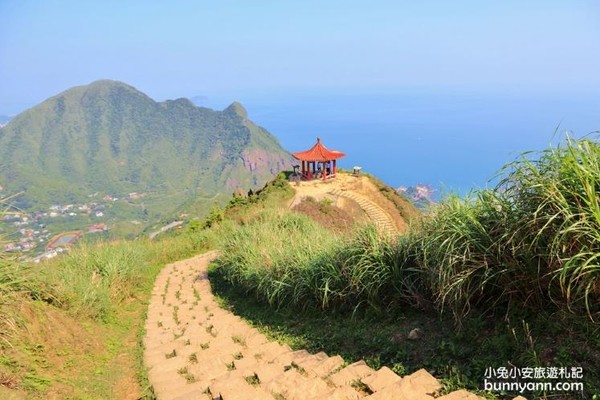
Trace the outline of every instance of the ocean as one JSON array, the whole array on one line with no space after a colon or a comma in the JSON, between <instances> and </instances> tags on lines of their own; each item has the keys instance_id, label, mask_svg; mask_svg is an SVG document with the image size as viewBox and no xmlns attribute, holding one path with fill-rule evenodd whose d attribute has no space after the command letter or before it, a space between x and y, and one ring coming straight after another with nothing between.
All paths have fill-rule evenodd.
<instances>
[{"instance_id":1,"label":"ocean","mask_svg":"<svg viewBox=\"0 0 600 400\"><path fill-rule=\"evenodd\" d=\"M414 185L419 183L433 186L442 196L448 193L466 194L471 190L493 186L498 173L503 165L515 160L523 151L538 151L559 143L565 132L575 137L581 137L600 129L600 97L590 93L517 93L453 91L441 91L418 89L399 89L380 91L303 91L280 93L264 93L241 96L238 100L246 107L250 119L276 136L284 148L292 152L306 150L320 137L324 145L347 154L338 164L343 168L361 166L363 171L372 173L393 187ZM226 108L228 101L208 98L208 106L219 109Z\"/></svg>"}]
</instances>

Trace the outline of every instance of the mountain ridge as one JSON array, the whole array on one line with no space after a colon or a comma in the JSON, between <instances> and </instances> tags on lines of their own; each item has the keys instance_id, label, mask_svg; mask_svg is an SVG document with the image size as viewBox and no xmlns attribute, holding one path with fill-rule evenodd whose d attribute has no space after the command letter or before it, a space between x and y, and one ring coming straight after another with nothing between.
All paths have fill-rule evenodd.
<instances>
[{"instance_id":1,"label":"mountain ridge","mask_svg":"<svg viewBox=\"0 0 600 400\"><path fill-rule=\"evenodd\" d=\"M275 174L291 165L291 158L272 134L252 122L241 104L235 101L222 112L194 105L191 100L183 98L158 102L126 83L104 79L68 89L19 114L0 130L0 157L4 167L0 172L0 185L4 187L4 193L25 192L19 200L21 208L44 207L54 203L74 202L91 193L124 194L135 192L149 193L145 201L158 216L176 209L183 204L193 202L194 196L200 194L206 198L225 193L230 194L237 186L245 188L261 186Z\"/></svg>"}]
</instances>

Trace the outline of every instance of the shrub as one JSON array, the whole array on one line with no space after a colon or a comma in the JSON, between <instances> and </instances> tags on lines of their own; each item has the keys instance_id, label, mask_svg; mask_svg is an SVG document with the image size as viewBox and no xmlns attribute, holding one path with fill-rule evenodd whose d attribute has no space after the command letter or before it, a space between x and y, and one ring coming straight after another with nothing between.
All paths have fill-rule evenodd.
<instances>
[{"instance_id":1,"label":"shrub","mask_svg":"<svg viewBox=\"0 0 600 400\"><path fill-rule=\"evenodd\" d=\"M470 307L479 305L491 310L502 304L544 308L551 300L558 306L565 305L574 310L585 308L590 316L597 311L600 270L600 146L589 139L575 140L568 138L560 146L543 151L533 160L534 154L528 153L504 168L505 178L492 190L479 191L465 199L450 197L436 208L418 231L412 233L409 245L404 249L420 267L428 270L434 301L442 308L451 307L458 320L468 313Z\"/></svg>"},{"instance_id":2,"label":"shrub","mask_svg":"<svg viewBox=\"0 0 600 400\"><path fill-rule=\"evenodd\" d=\"M289 304L302 307L337 308L354 308L365 305L380 308L399 303L424 304L421 285L423 271L408 267L400 262L394 242L379 235L373 226L359 230L351 241L341 240L304 215L293 213L268 213L263 214L252 223L238 228L224 236L221 246L224 251L217 261L220 272L225 279L275 306Z\"/></svg>"},{"instance_id":3,"label":"shrub","mask_svg":"<svg viewBox=\"0 0 600 400\"><path fill-rule=\"evenodd\" d=\"M535 259L540 282L556 302L565 302L568 307L585 307L589 313L595 311L600 293L600 147L597 142L588 139L576 140L567 137L565 142L558 147L545 150L533 161L524 157L509 166L509 173L497 188L510 205L514 216L512 226L514 234L510 241L529 259Z\"/></svg>"}]
</instances>

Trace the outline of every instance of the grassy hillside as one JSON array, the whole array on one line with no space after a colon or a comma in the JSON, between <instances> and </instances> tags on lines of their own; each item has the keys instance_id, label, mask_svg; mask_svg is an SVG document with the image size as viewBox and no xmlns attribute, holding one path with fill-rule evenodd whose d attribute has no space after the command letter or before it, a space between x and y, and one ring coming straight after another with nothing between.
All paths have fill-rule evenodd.
<instances>
[{"instance_id":1,"label":"grassy hillside","mask_svg":"<svg viewBox=\"0 0 600 400\"><path fill-rule=\"evenodd\" d=\"M184 229L164 234L154 241L140 239L133 241L100 241L96 243L79 243L68 254L40 264L24 263L4 252L0 252L0 398L5 399L138 399L153 399L154 395L148 383L143 365L141 342L144 333L143 327L148 301L155 277L165 264L194 255L216 246L218 236L224 235L236 228L243 218L255 218L262 210L282 207L291 194L290 188L283 174L250 197L232 199L226 209L214 208L205 219L193 221Z\"/></svg>"},{"instance_id":2,"label":"grassy hillside","mask_svg":"<svg viewBox=\"0 0 600 400\"><path fill-rule=\"evenodd\" d=\"M307 262L288 262L284 259L276 268L261 268L258 259L247 263L266 273L280 274L284 271L308 263L315 272L328 270L345 282L339 297L354 307L358 294L368 296L363 300L369 304L386 304L388 297L401 299L407 296L409 287L413 288L411 306L426 301L441 309L451 309L459 323L473 307L537 308L549 304L591 316L597 316L600 288L598 260L600 256L600 205L598 195L600 188L600 147L596 142L568 140L563 146L543 152L534 160L523 158L508 166L506 177L495 189L477 192L465 199L450 197L439 205L431 214L398 241L388 241L363 231L331 255L321 256L323 250L315 250L314 259L306 253ZM293 215L284 214L278 217L265 218L264 236L280 227L290 232L273 232L273 236L294 238L285 246L274 246L268 253L311 247L301 242L308 231L318 231L314 226L305 226L306 222ZM241 228L239 238L249 242L237 243L237 236L229 236L225 243L229 251L219 260L233 279L242 265L238 256L245 251L255 252L254 246L260 245L249 229L262 229L259 225ZM333 290L328 276L310 280L317 285L306 296L322 296ZM355 270L363 274L371 274L361 284L354 275ZM368 258L364 267L357 261L357 254ZM264 246L269 246L275 238L270 235ZM329 243L324 236L313 242ZM373 285L377 290L371 293L367 285ZM305 284L292 278L292 283ZM273 280L282 280L278 274ZM347 290L354 294L343 294ZM385 288L391 282L393 287Z\"/></svg>"},{"instance_id":3,"label":"grassy hillside","mask_svg":"<svg viewBox=\"0 0 600 400\"><path fill-rule=\"evenodd\" d=\"M348 362L364 359L375 369L385 364L402 375L424 367L445 382L445 392L459 387L480 390L487 369L512 366L534 368L583 368L584 391L525 393L530 398L567 399L595 399L600 391L600 347L598 267L600 220L600 147L595 140L568 140L559 147L524 156L505 168L505 179L494 189L474 193L466 199L449 198L431 210L426 218L415 220L409 233L396 239L378 235L371 226L338 236L334 228L286 207L294 192L283 174L255 194L233 197L224 209L214 208L205 219L192 222L186 229L164 235L161 240L108 243L80 248L65 257L33 269L3 255L0 261L0 394L27 394L33 398L122 398L122 392L150 398L139 359L139 342L131 333L139 331L153 278L164 263L214 246L224 251L211 270L211 282L224 304L272 336L298 348L342 354ZM490 399L511 398L518 393L479 392ZM408 338L418 328L417 340Z\"/></svg>"},{"instance_id":4,"label":"grassy hillside","mask_svg":"<svg viewBox=\"0 0 600 400\"><path fill-rule=\"evenodd\" d=\"M114 242L75 248L70 254L40 265L21 264L3 254L0 260L0 399L66 399L119 399L154 398L146 379L141 359L142 351L140 346L148 300L156 275L166 263L196 254L209 246L210 240L204 233L192 236L167 237L157 241Z\"/></svg>"},{"instance_id":5,"label":"grassy hillside","mask_svg":"<svg viewBox=\"0 0 600 400\"><path fill-rule=\"evenodd\" d=\"M600 337L597 322L600 317L600 246L600 147L596 141L567 139L562 145L536 155L528 154L505 168L505 179L494 189L474 193L468 199L448 198L432 210L429 216L396 241L388 240L367 229L344 241L333 240L329 233L305 218L287 213L271 213L223 238L221 246L225 251L217 261L213 279L221 284L222 293L237 311L281 335L312 337L317 343L302 341L303 345L316 349L346 353L410 372L424 366L452 378L451 384L477 390L488 367L584 367L585 391L553 397L552 393L534 392L534 397L546 395L554 398L590 398L600 391ZM389 342L399 342L397 329L408 329L407 324L394 322L408 320L408 326L426 327L429 339L420 346L401 349ZM276 316L267 316L260 306L241 303L242 293L249 293L259 301L275 307L292 320L289 325ZM351 332L363 329L362 318L370 319L373 314L380 316L372 337L361 340ZM342 336L322 330L323 310L328 310ZM339 321L335 315L363 315L356 324ZM299 320L289 308L309 310ZM347 349L349 340L365 349ZM388 330L383 321L397 326Z\"/></svg>"},{"instance_id":6,"label":"grassy hillside","mask_svg":"<svg viewBox=\"0 0 600 400\"><path fill-rule=\"evenodd\" d=\"M0 182L6 193L24 192L16 205L25 209L46 207L53 204L85 203L90 201L89 195L99 192L101 197L105 194L123 197L133 192L142 193L146 212L155 219L182 206L185 202L196 203L205 208L220 194L233 192L237 187L259 187L280 170L289 165L289 156L270 133L251 122L242 106L236 102L221 112L195 106L187 99L157 102L127 84L111 81L98 81L89 85L72 88L18 115L6 126L0 129Z\"/></svg>"}]
</instances>

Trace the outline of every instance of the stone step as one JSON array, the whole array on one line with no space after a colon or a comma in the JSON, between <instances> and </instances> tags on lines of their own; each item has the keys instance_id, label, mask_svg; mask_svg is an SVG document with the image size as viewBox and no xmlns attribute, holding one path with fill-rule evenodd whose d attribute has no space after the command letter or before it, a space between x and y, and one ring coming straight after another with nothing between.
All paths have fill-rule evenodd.
<instances>
[{"instance_id":1,"label":"stone step","mask_svg":"<svg viewBox=\"0 0 600 400\"><path fill-rule=\"evenodd\" d=\"M150 365L154 365L161 368L168 368L169 365L176 363L180 360L187 360L187 359L193 351L185 351L180 349L176 351L176 356L167 358L164 353L148 354L144 355L144 361Z\"/></svg>"},{"instance_id":2,"label":"stone step","mask_svg":"<svg viewBox=\"0 0 600 400\"><path fill-rule=\"evenodd\" d=\"M245 370L253 370L261 361L253 357L245 357L238 359L234 359L232 362L236 369Z\"/></svg>"},{"instance_id":3,"label":"stone step","mask_svg":"<svg viewBox=\"0 0 600 400\"><path fill-rule=\"evenodd\" d=\"M367 363L362 360L359 361L354 363L347 366L329 377L330 381L337 386L343 386L350 385L356 380L364 378L376 372L365 364Z\"/></svg>"},{"instance_id":4,"label":"stone step","mask_svg":"<svg viewBox=\"0 0 600 400\"><path fill-rule=\"evenodd\" d=\"M304 376L294 368L292 368L263 385L261 385L265 390L275 395L279 395L288 400L304 400L311 397L315 397L323 394L329 391L330 389L326 382L319 378Z\"/></svg>"},{"instance_id":5,"label":"stone step","mask_svg":"<svg viewBox=\"0 0 600 400\"><path fill-rule=\"evenodd\" d=\"M360 380L373 392L378 392L386 387L398 382L401 380L401 377L396 374L390 369L387 367L383 367L374 373Z\"/></svg>"},{"instance_id":6,"label":"stone step","mask_svg":"<svg viewBox=\"0 0 600 400\"><path fill-rule=\"evenodd\" d=\"M309 366L316 365L324 361L329 357L325 352L321 352L314 354L308 352L304 353L298 356L294 362L295 365L304 368L304 366Z\"/></svg>"},{"instance_id":7,"label":"stone step","mask_svg":"<svg viewBox=\"0 0 600 400\"><path fill-rule=\"evenodd\" d=\"M333 372L337 370L342 367L345 362L341 356L338 355L331 357L319 364L309 369L319 376L324 377L329 376Z\"/></svg>"},{"instance_id":8,"label":"stone step","mask_svg":"<svg viewBox=\"0 0 600 400\"><path fill-rule=\"evenodd\" d=\"M255 333L249 336L245 337L245 342L247 347L250 348L258 346L265 344L269 342L268 338L263 334L257 331L255 331Z\"/></svg>"},{"instance_id":9,"label":"stone step","mask_svg":"<svg viewBox=\"0 0 600 400\"><path fill-rule=\"evenodd\" d=\"M387 367L374 371L361 361L337 370L345 363L340 356L329 357L325 352L312 354L304 350L293 351L287 346L268 341L265 336L249 326L240 318L218 307L214 300L206 274L206 256L201 256L165 267L157 280L148 313L145 329L153 334L144 339L144 357L150 381L159 400L183 400L202 399L239 400L284 398L288 400L362 399L433 399L432 395L441 387L438 381L422 369L401 379ZM352 196L378 228L379 232L396 232L387 213L358 196ZM445 400L475 400L481 397L462 390L438 397ZM367 396L356 384L359 380L373 393ZM164 300L171 302L170 307L162 303L168 278L169 285ZM173 317L176 305L180 324L176 324ZM176 349L176 356L169 358L165 356ZM202 300L193 307L197 294ZM208 343L208 348L201 347Z\"/></svg>"},{"instance_id":10,"label":"stone step","mask_svg":"<svg viewBox=\"0 0 600 400\"><path fill-rule=\"evenodd\" d=\"M269 382L273 380L285 372L285 369L283 365L272 363L262 363L256 365L253 370L259 381L261 385L265 385Z\"/></svg>"},{"instance_id":11,"label":"stone step","mask_svg":"<svg viewBox=\"0 0 600 400\"><path fill-rule=\"evenodd\" d=\"M321 395L316 396L309 399L310 400L358 400L364 397L364 394L358 391L350 386L343 386L338 388L333 389Z\"/></svg>"},{"instance_id":12,"label":"stone step","mask_svg":"<svg viewBox=\"0 0 600 400\"><path fill-rule=\"evenodd\" d=\"M185 378L177 374L177 370L184 367L182 362L181 366L173 370L164 370L160 372L154 369L148 372L148 377L152 380L155 390L158 391L162 388L171 384L175 381L183 386L185 382Z\"/></svg>"},{"instance_id":13,"label":"stone step","mask_svg":"<svg viewBox=\"0 0 600 400\"><path fill-rule=\"evenodd\" d=\"M257 385L253 385L248 382L245 377L233 374L227 374L216 380L209 385L209 391L214 400L253 400L267 398L272 398L266 391Z\"/></svg>"},{"instance_id":14,"label":"stone step","mask_svg":"<svg viewBox=\"0 0 600 400\"><path fill-rule=\"evenodd\" d=\"M308 357L304 359L297 361L296 364L300 367L316 376L322 377L326 377L333 371L340 367L344 364L343 358L339 356L329 357L325 352L321 352L316 354L312 358Z\"/></svg>"},{"instance_id":15,"label":"stone step","mask_svg":"<svg viewBox=\"0 0 600 400\"><path fill-rule=\"evenodd\" d=\"M306 357L311 354L305 350L297 350L299 351L294 351L282 354L276 357L273 361L274 363L279 364L285 366L291 366L293 363Z\"/></svg>"},{"instance_id":16,"label":"stone step","mask_svg":"<svg viewBox=\"0 0 600 400\"><path fill-rule=\"evenodd\" d=\"M334 190L329 193L350 199L356 202L367 215L371 221L373 221L379 232L388 235L392 235L397 233L396 228L388 214L380 207L375 203L354 193L348 193L336 190Z\"/></svg>"},{"instance_id":17,"label":"stone step","mask_svg":"<svg viewBox=\"0 0 600 400\"><path fill-rule=\"evenodd\" d=\"M228 364L229 363L228 359L219 357L217 358L210 358L201 362L189 364L186 366L188 371L197 381L208 382L230 371Z\"/></svg>"},{"instance_id":18,"label":"stone step","mask_svg":"<svg viewBox=\"0 0 600 400\"><path fill-rule=\"evenodd\" d=\"M191 400L208 399L207 395L205 394L204 390L196 389L192 389L183 394L172 398L172 400Z\"/></svg>"},{"instance_id":19,"label":"stone step","mask_svg":"<svg viewBox=\"0 0 600 400\"><path fill-rule=\"evenodd\" d=\"M461 390L454 391L450 393L436 398L438 400L485 400L485 398L461 389Z\"/></svg>"},{"instance_id":20,"label":"stone step","mask_svg":"<svg viewBox=\"0 0 600 400\"><path fill-rule=\"evenodd\" d=\"M423 400L430 400L434 399L434 394L442 387L440 383L424 369L420 369L412 374L404 377L399 381L365 398L371 400L402 400L406 399Z\"/></svg>"},{"instance_id":21,"label":"stone step","mask_svg":"<svg viewBox=\"0 0 600 400\"><path fill-rule=\"evenodd\" d=\"M288 353L292 351L290 347L286 345L282 345L276 342L267 342L267 343L244 350L244 357L250 357L255 358L263 362L268 363L272 361L277 357L283 354Z\"/></svg>"},{"instance_id":22,"label":"stone step","mask_svg":"<svg viewBox=\"0 0 600 400\"><path fill-rule=\"evenodd\" d=\"M191 400L195 400L199 399L208 400L207 394L204 394L206 388L202 386L195 382L193 383L189 383L180 383L176 388L170 387L166 393L160 392L155 392L156 397L159 399L168 399Z\"/></svg>"}]
</instances>

